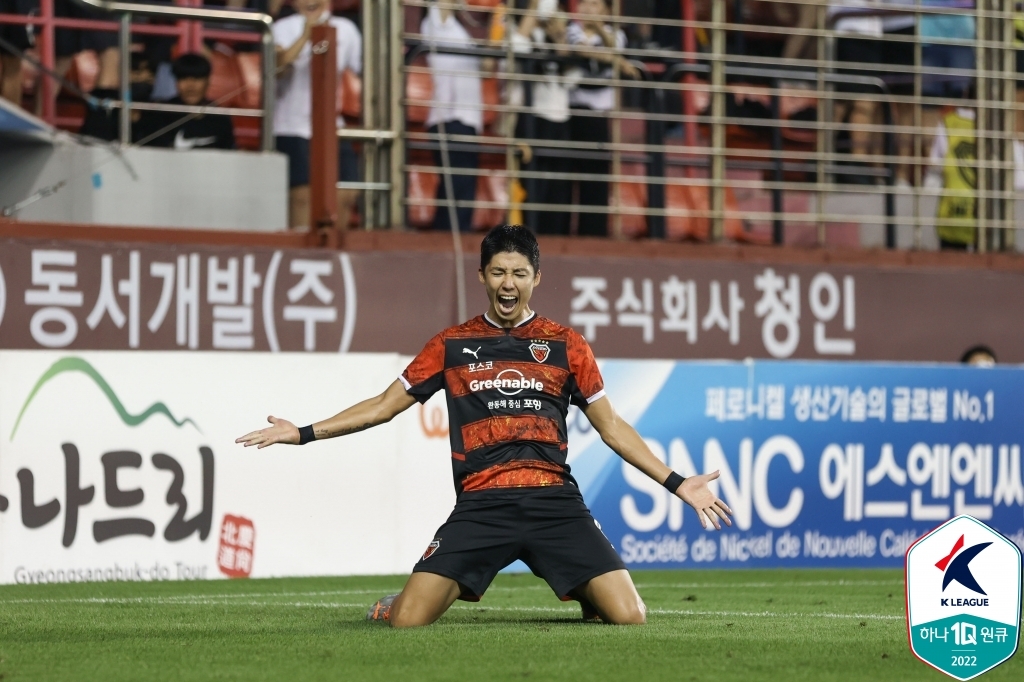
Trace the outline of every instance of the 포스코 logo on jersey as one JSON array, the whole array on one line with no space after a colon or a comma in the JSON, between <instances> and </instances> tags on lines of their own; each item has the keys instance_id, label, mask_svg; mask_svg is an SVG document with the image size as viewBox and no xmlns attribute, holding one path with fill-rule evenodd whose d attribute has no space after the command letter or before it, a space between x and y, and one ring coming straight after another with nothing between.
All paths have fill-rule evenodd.
<instances>
[{"instance_id":1,"label":"\ud3ec\uc2a4\ucf54 logo on jersey","mask_svg":"<svg viewBox=\"0 0 1024 682\"><path fill-rule=\"evenodd\" d=\"M548 358L550 354L550 346L545 343L534 342L530 344L529 349L534 359L539 363L544 363Z\"/></svg>"},{"instance_id":2,"label":"\ud3ec\uc2a4\ucf54 logo on jersey","mask_svg":"<svg viewBox=\"0 0 1024 682\"><path fill-rule=\"evenodd\" d=\"M1017 649L1020 626L1021 589L1021 551L1012 541L971 516L960 515L922 537L908 549L906 560L907 619L909 640L912 651L920 660L959 680L969 680L1008 660Z\"/></svg>"}]
</instances>

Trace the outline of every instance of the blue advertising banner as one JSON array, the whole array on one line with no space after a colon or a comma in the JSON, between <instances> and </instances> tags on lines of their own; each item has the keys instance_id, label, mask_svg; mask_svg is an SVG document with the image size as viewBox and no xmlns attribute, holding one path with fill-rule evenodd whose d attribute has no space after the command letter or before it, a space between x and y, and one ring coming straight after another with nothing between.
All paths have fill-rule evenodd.
<instances>
[{"instance_id":1,"label":"blue advertising banner","mask_svg":"<svg viewBox=\"0 0 1024 682\"><path fill-rule=\"evenodd\" d=\"M629 568L742 567L900 567L909 544L930 530L960 513L977 517L1024 547L1024 486L1021 474L1021 445L1024 440L1024 369L884 364L754 361L726 362L622 361L602 362L607 392L620 414L636 427L655 454L684 476L721 470L716 491L735 512L733 527L720 532L702 530L691 509L610 451L577 408L570 413L570 466L595 517Z\"/></svg>"}]
</instances>

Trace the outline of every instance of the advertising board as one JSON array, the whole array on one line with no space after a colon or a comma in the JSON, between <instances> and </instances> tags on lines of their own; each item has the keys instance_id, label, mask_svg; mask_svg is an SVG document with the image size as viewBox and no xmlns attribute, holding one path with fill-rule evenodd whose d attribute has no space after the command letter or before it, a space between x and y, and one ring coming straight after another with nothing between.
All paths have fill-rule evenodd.
<instances>
[{"instance_id":1,"label":"advertising board","mask_svg":"<svg viewBox=\"0 0 1024 682\"><path fill-rule=\"evenodd\" d=\"M394 354L233 353L0 351L0 583L406 573L454 505L446 410L441 392L383 427L301 448L242 449L233 439L262 425L268 413L305 425L378 393L395 379L410 358ZM629 568L901 566L906 549L920 536L955 515L970 514L1024 545L1024 486L1021 474L1024 398L1022 369L850 363L620 361L601 361L608 396L625 419L635 425L654 453L683 475L721 470L715 489L734 511L734 526L720 533L701 530L693 512L609 451L576 407L569 412L569 462L586 502Z\"/></svg>"},{"instance_id":2,"label":"advertising board","mask_svg":"<svg viewBox=\"0 0 1024 682\"><path fill-rule=\"evenodd\" d=\"M1017 417L1024 409L1024 371L1018 368L983 369L918 365L786 362L711 363L610 361L602 363L608 394L657 455L683 476L721 470L715 488L735 513L733 527L720 532L702 530L692 512L660 486L612 454L576 409L570 417L571 468L593 513L629 568L727 567L900 567L912 541L955 515L967 514L984 521L1024 546L1024 487L1021 476L1021 445L1024 440L1024 424Z\"/></svg>"},{"instance_id":3,"label":"advertising board","mask_svg":"<svg viewBox=\"0 0 1024 682\"><path fill-rule=\"evenodd\" d=\"M103 243L0 238L0 349L243 351L388 352L415 354L441 328L458 322L453 257L448 253L405 251L335 251L226 246ZM598 357L659 359L756 358L774 359L955 361L970 347L983 343L993 348L1001 362L1024 362L1024 317L1004 314L1024 307L1024 272L1009 270L875 266L835 262L760 263L753 261L624 256L580 257L553 252L542 259L543 278L532 302L539 313L576 329L588 339ZM487 301L477 282L478 257L467 254L464 262L469 310L482 311Z\"/></svg>"},{"instance_id":4,"label":"advertising board","mask_svg":"<svg viewBox=\"0 0 1024 682\"><path fill-rule=\"evenodd\" d=\"M446 438L430 438L421 427L420 405L397 418L393 425L306 447L242 448L233 439L264 424L268 413L308 424L379 392L396 378L403 365L395 354L362 355L100 352L0 352L0 506L0 583L397 573L408 570L454 503Z\"/></svg>"}]
</instances>

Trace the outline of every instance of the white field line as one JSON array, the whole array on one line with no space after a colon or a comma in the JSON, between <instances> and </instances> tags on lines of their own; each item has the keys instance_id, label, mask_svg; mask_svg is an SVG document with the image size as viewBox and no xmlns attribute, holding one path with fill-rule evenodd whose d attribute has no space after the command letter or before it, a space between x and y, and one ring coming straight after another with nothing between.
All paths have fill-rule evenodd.
<instances>
[{"instance_id":1,"label":"white field line","mask_svg":"<svg viewBox=\"0 0 1024 682\"><path fill-rule=\"evenodd\" d=\"M817 587L874 586L901 586L905 583L901 580L889 581L879 581L867 580L861 581L840 580L836 581L773 582L718 583L673 583L669 584L647 583L636 583L638 589L666 588L689 589L693 588L712 589L757 588Z\"/></svg>"},{"instance_id":2,"label":"white field line","mask_svg":"<svg viewBox=\"0 0 1024 682\"><path fill-rule=\"evenodd\" d=\"M284 592L258 592L217 594L169 595L158 597L119 598L41 599L0 599L0 604L57 603L140 603L157 599L164 603L202 599L235 599L356 595L384 595L400 591L401 587L395 586L390 588ZM710 589L816 587L903 586L903 581L850 581L841 580L837 581L811 581L784 583L763 582L725 583L636 583L637 589ZM550 590L548 585L505 586L490 585L487 592L535 590Z\"/></svg>"},{"instance_id":3,"label":"white field line","mask_svg":"<svg viewBox=\"0 0 1024 682\"><path fill-rule=\"evenodd\" d=\"M15 600L2 600L0 604L22 604L27 603L50 604L116 604L123 605L140 604L178 606L186 605L233 606L320 608L368 608L367 603L347 603L324 601L292 601L288 602L255 600L243 601L196 595L192 597L165 598L161 597L55 599ZM649 613L661 615L671 615L735 617L802 618L808 617L832 619L843 619L902 620L904 616L881 614L808 613L761 611L727 611L703 610L649 609ZM483 606L477 605L453 605L454 610L520 612L562 613L567 615L578 613L578 607Z\"/></svg>"}]
</instances>

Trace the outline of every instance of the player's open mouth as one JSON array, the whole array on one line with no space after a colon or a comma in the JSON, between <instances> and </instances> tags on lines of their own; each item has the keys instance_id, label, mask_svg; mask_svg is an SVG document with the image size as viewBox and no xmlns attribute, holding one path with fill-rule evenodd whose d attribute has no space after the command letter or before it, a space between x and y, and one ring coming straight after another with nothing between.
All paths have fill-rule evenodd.
<instances>
[{"instance_id":1,"label":"player's open mouth","mask_svg":"<svg viewBox=\"0 0 1024 682\"><path fill-rule=\"evenodd\" d=\"M514 310L518 302L518 298L514 296L497 295L497 307L500 312L507 315L511 314Z\"/></svg>"}]
</instances>

